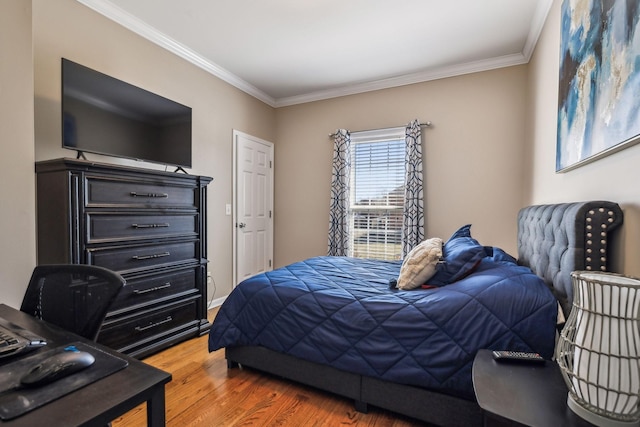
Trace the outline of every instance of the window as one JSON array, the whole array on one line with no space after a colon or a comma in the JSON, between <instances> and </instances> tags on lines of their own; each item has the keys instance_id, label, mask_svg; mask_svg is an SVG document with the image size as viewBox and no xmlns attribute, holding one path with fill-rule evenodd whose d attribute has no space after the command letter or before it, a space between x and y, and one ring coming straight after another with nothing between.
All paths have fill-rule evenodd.
<instances>
[{"instance_id":1,"label":"window","mask_svg":"<svg viewBox=\"0 0 640 427\"><path fill-rule=\"evenodd\" d=\"M351 133L352 153L351 163L349 225L350 229L349 256L390 260L401 259L402 253L401 240L403 217L405 169L405 128L393 128L381 130L357 132Z\"/></svg>"}]
</instances>

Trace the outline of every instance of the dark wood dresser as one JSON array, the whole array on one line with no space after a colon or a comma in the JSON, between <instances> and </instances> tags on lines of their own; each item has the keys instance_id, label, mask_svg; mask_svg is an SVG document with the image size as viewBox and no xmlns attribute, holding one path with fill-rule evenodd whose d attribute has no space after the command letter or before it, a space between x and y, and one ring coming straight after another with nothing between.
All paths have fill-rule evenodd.
<instances>
[{"instance_id":1,"label":"dark wood dresser","mask_svg":"<svg viewBox=\"0 0 640 427\"><path fill-rule=\"evenodd\" d=\"M213 180L209 177L94 163L81 160L57 159L36 163L37 203L37 251L39 264L70 263L99 265L118 272L128 281L108 314L98 338L98 342L131 356L140 358L189 338L206 333L210 326L207 317L207 279L206 186Z\"/></svg>"}]
</instances>

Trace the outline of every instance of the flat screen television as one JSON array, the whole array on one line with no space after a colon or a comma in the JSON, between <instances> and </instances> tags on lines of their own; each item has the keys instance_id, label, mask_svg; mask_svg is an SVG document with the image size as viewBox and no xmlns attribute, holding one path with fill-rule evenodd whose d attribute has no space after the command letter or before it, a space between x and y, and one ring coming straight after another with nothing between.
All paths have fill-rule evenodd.
<instances>
[{"instance_id":1,"label":"flat screen television","mask_svg":"<svg viewBox=\"0 0 640 427\"><path fill-rule=\"evenodd\" d=\"M62 147L77 151L79 157L86 152L175 166L180 169L192 167L192 112L191 108L66 59L62 57Z\"/></svg>"}]
</instances>

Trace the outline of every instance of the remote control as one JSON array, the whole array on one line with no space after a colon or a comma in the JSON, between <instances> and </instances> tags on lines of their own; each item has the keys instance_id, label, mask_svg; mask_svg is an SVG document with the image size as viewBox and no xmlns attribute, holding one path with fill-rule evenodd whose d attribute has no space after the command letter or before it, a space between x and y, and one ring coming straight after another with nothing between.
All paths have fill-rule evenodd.
<instances>
[{"instance_id":1,"label":"remote control","mask_svg":"<svg viewBox=\"0 0 640 427\"><path fill-rule=\"evenodd\" d=\"M545 359L538 354L532 352L510 351L493 351L493 358L497 361L510 361L517 362L540 363L544 363Z\"/></svg>"}]
</instances>

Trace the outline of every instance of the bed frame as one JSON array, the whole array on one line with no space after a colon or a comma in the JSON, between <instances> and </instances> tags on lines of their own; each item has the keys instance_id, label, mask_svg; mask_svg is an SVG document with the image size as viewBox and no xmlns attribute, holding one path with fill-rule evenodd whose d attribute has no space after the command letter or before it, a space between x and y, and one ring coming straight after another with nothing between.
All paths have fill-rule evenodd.
<instances>
[{"instance_id":1,"label":"bed frame","mask_svg":"<svg viewBox=\"0 0 640 427\"><path fill-rule=\"evenodd\" d=\"M622 223L623 213L616 203L601 201L530 206L522 209L518 215L518 262L529 267L546 282L558 300L565 316L570 309L572 300L571 272L577 270L605 271L609 265L608 249L610 245L610 233ZM366 413L369 404L437 425L448 426L483 426L482 411L475 401L422 388L390 382L344 371L293 357L258 346L235 346L225 348L225 355L229 369L242 365L263 371L343 396L354 400L356 410Z\"/></svg>"}]
</instances>

